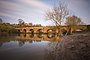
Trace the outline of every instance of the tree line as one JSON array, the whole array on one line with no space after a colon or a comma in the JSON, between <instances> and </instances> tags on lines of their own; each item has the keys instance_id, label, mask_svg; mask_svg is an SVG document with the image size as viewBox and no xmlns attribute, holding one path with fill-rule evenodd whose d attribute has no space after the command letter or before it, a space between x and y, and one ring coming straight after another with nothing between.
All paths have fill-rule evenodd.
<instances>
[{"instance_id":1,"label":"tree line","mask_svg":"<svg viewBox=\"0 0 90 60\"><path fill-rule=\"evenodd\" d=\"M5 33L16 33L18 31L16 30L14 25L9 23L4 23L2 19L0 17L0 33L2 36L3 33L7 34Z\"/></svg>"},{"instance_id":2,"label":"tree line","mask_svg":"<svg viewBox=\"0 0 90 60\"><path fill-rule=\"evenodd\" d=\"M18 20L18 24L12 24L3 22L3 21L0 17L0 35L4 34L3 33L7 34L8 33L17 33L19 32L15 29L19 27L19 28L22 27L33 27L31 26L36 27L41 26L41 24L38 24L34 25L31 23L26 24L24 21L25 20L19 19Z\"/></svg>"}]
</instances>

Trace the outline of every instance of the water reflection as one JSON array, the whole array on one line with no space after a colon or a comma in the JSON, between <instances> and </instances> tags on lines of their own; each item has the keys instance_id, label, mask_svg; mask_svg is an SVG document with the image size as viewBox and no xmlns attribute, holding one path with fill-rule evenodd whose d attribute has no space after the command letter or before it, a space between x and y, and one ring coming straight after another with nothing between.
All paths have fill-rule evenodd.
<instances>
[{"instance_id":1,"label":"water reflection","mask_svg":"<svg viewBox=\"0 0 90 60\"><path fill-rule=\"evenodd\" d=\"M15 37L20 40L33 40L33 41L37 40L41 40L46 41L44 40L49 41L60 41L60 37L56 35L52 34L21 34Z\"/></svg>"},{"instance_id":2,"label":"water reflection","mask_svg":"<svg viewBox=\"0 0 90 60\"><path fill-rule=\"evenodd\" d=\"M3 43L12 41L16 41L16 39L19 43L19 46L23 46L27 40L29 43L37 42L46 41L56 42L59 41L60 43L61 39L59 36L52 34L19 34L15 36L9 36L3 37L5 36L1 37L0 38L0 48L3 44Z\"/></svg>"},{"instance_id":3,"label":"water reflection","mask_svg":"<svg viewBox=\"0 0 90 60\"><path fill-rule=\"evenodd\" d=\"M60 42L53 42L55 43L51 42L48 44L48 46L45 52L46 52L46 57L45 55L46 58L44 59L49 60L64 60L64 58L62 58L62 55L64 57L62 51L60 50L63 50L62 45L62 43ZM65 60L69 60L67 59L65 57Z\"/></svg>"},{"instance_id":4,"label":"water reflection","mask_svg":"<svg viewBox=\"0 0 90 60\"><path fill-rule=\"evenodd\" d=\"M59 45L56 43L60 43L61 39L59 36L52 34L19 34L15 36L6 36L0 37L0 57L3 57L1 58L0 59L1 60L51 60L48 58L54 58L52 57L54 56L50 57L50 55L53 50L59 48L57 46Z\"/></svg>"}]
</instances>

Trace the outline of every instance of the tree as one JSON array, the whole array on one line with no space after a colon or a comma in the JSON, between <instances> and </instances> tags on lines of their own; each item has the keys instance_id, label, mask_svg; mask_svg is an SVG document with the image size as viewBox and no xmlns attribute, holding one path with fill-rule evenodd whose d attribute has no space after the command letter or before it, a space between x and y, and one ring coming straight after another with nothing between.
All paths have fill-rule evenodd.
<instances>
[{"instance_id":1,"label":"tree","mask_svg":"<svg viewBox=\"0 0 90 60\"><path fill-rule=\"evenodd\" d=\"M12 33L17 32L17 31L14 26L9 23L8 24L4 23L2 24L0 24L0 33L2 34L4 32L8 33Z\"/></svg>"},{"instance_id":2,"label":"tree","mask_svg":"<svg viewBox=\"0 0 90 60\"><path fill-rule=\"evenodd\" d=\"M22 27L25 23L22 19L18 19L20 27L21 25Z\"/></svg>"},{"instance_id":3,"label":"tree","mask_svg":"<svg viewBox=\"0 0 90 60\"><path fill-rule=\"evenodd\" d=\"M81 25L82 23L81 19L79 17L75 16L71 16L67 17L67 19L65 23L68 27L68 32L66 33L71 34L72 32L71 28L77 26L77 25Z\"/></svg>"},{"instance_id":4,"label":"tree","mask_svg":"<svg viewBox=\"0 0 90 60\"><path fill-rule=\"evenodd\" d=\"M0 17L0 23L4 22L3 21Z\"/></svg>"},{"instance_id":5,"label":"tree","mask_svg":"<svg viewBox=\"0 0 90 60\"><path fill-rule=\"evenodd\" d=\"M49 20L53 21L55 25L58 29L59 32L58 32L61 36L61 29L58 27L60 27L62 22L69 14L69 12L66 5L60 2L59 3L56 7L55 5L52 10L46 12L46 19Z\"/></svg>"},{"instance_id":6,"label":"tree","mask_svg":"<svg viewBox=\"0 0 90 60\"><path fill-rule=\"evenodd\" d=\"M18 19L19 23L20 24L24 24L24 21L22 19Z\"/></svg>"}]
</instances>

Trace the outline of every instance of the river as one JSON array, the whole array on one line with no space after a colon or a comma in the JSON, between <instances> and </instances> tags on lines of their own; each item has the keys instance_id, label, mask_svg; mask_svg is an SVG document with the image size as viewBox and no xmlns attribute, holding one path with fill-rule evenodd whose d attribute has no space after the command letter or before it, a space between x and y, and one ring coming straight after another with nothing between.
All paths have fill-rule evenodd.
<instances>
[{"instance_id":1,"label":"river","mask_svg":"<svg viewBox=\"0 0 90 60\"><path fill-rule=\"evenodd\" d=\"M0 37L0 60L50 60L54 57L50 55L50 51L51 53L54 49L58 48L56 47L57 43L60 43L61 39L61 38L56 35L52 34L20 34L16 35L4 36Z\"/></svg>"}]
</instances>

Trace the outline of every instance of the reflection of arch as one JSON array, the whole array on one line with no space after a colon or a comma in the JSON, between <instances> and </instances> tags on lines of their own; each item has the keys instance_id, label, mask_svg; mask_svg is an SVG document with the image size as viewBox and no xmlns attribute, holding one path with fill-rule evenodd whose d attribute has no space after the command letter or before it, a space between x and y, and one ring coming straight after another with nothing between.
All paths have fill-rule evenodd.
<instances>
[{"instance_id":1,"label":"reflection of arch","mask_svg":"<svg viewBox=\"0 0 90 60\"><path fill-rule=\"evenodd\" d=\"M50 38L54 38L55 36L55 34L47 34L47 37Z\"/></svg>"},{"instance_id":2,"label":"reflection of arch","mask_svg":"<svg viewBox=\"0 0 90 60\"><path fill-rule=\"evenodd\" d=\"M47 32L48 33L54 33L56 32L52 29L48 29Z\"/></svg>"},{"instance_id":3,"label":"reflection of arch","mask_svg":"<svg viewBox=\"0 0 90 60\"><path fill-rule=\"evenodd\" d=\"M24 29L24 33L26 33L26 29Z\"/></svg>"},{"instance_id":4,"label":"reflection of arch","mask_svg":"<svg viewBox=\"0 0 90 60\"><path fill-rule=\"evenodd\" d=\"M30 29L30 33L33 34L34 34L34 30L32 29Z\"/></svg>"},{"instance_id":5,"label":"reflection of arch","mask_svg":"<svg viewBox=\"0 0 90 60\"><path fill-rule=\"evenodd\" d=\"M24 34L24 37L26 37L26 34Z\"/></svg>"},{"instance_id":6,"label":"reflection of arch","mask_svg":"<svg viewBox=\"0 0 90 60\"><path fill-rule=\"evenodd\" d=\"M17 31L20 32L20 30Z\"/></svg>"},{"instance_id":7,"label":"reflection of arch","mask_svg":"<svg viewBox=\"0 0 90 60\"><path fill-rule=\"evenodd\" d=\"M43 33L43 30L42 29L38 29L37 32L38 33Z\"/></svg>"},{"instance_id":8,"label":"reflection of arch","mask_svg":"<svg viewBox=\"0 0 90 60\"><path fill-rule=\"evenodd\" d=\"M29 34L30 38L33 38L34 36L34 34Z\"/></svg>"},{"instance_id":9,"label":"reflection of arch","mask_svg":"<svg viewBox=\"0 0 90 60\"><path fill-rule=\"evenodd\" d=\"M37 34L38 37L41 38L43 37L43 34Z\"/></svg>"},{"instance_id":10,"label":"reflection of arch","mask_svg":"<svg viewBox=\"0 0 90 60\"><path fill-rule=\"evenodd\" d=\"M65 35L67 32L67 30L63 29L61 29L62 34Z\"/></svg>"}]
</instances>

